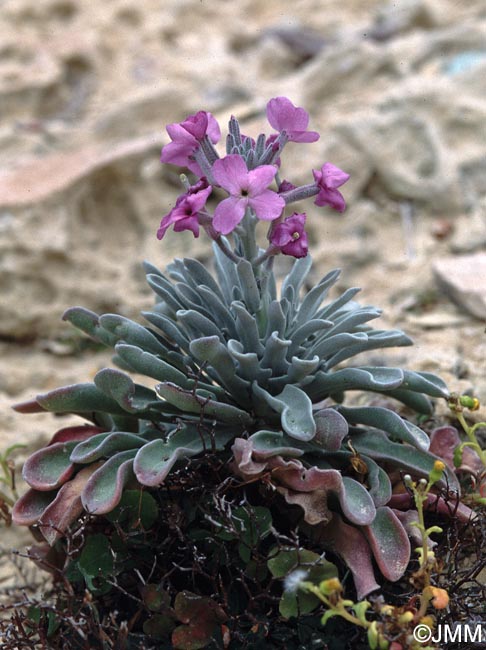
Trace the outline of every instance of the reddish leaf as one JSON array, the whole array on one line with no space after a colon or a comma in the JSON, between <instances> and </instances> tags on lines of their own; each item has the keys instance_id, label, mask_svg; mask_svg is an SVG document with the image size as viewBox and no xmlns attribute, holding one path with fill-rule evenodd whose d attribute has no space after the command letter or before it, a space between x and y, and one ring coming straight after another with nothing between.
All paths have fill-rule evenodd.
<instances>
[{"instance_id":1,"label":"reddish leaf","mask_svg":"<svg viewBox=\"0 0 486 650\"><path fill-rule=\"evenodd\" d=\"M207 646L210 642L216 625L223 623L227 620L227 616L220 606L208 597L201 597L187 591L184 591L177 594L174 607L177 618L184 624L176 628L172 635L172 642L175 650L198 650Z\"/></svg>"},{"instance_id":2,"label":"reddish leaf","mask_svg":"<svg viewBox=\"0 0 486 650\"><path fill-rule=\"evenodd\" d=\"M38 522L42 514L54 499L56 495L56 491L45 492L41 492L30 488L23 496L19 498L13 507L12 512L12 522L16 525L30 526Z\"/></svg>"},{"instance_id":3,"label":"reddish leaf","mask_svg":"<svg viewBox=\"0 0 486 650\"><path fill-rule=\"evenodd\" d=\"M451 426L442 426L434 430L431 434L430 451L445 461L451 470L455 471L453 456L455 448L459 446L462 441L456 429ZM464 447L462 454L462 462L458 470L462 471L466 471L474 475L480 473L484 468L481 460L476 451L469 447Z\"/></svg>"},{"instance_id":4,"label":"reddish leaf","mask_svg":"<svg viewBox=\"0 0 486 650\"><path fill-rule=\"evenodd\" d=\"M83 512L83 506L81 500L81 493L87 482L90 477L99 466L99 463L82 469L72 480L63 485L52 502L44 511L39 519L40 528L43 535L47 542L52 546L67 530L71 523L78 519Z\"/></svg>"},{"instance_id":5,"label":"reddish leaf","mask_svg":"<svg viewBox=\"0 0 486 650\"><path fill-rule=\"evenodd\" d=\"M332 521L326 526L322 528L319 534L319 539L323 544L331 547L337 554L341 556L352 573L357 593L358 601L371 592L379 588L375 578L372 562L372 556L370 547L365 537L359 529L344 523L339 515L334 515Z\"/></svg>"},{"instance_id":6,"label":"reddish leaf","mask_svg":"<svg viewBox=\"0 0 486 650\"><path fill-rule=\"evenodd\" d=\"M40 413L48 411L41 406L35 398L33 399L24 401L16 404L12 406L13 410L19 413L27 414Z\"/></svg>"},{"instance_id":7,"label":"reddish leaf","mask_svg":"<svg viewBox=\"0 0 486 650\"><path fill-rule=\"evenodd\" d=\"M61 442L80 442L85 440L96 434L104 432L105 429L92 425L84 424L86 425L67 427L57 431L49 443L49 446Z\"/></svg>"},{"instance_id":8,"label":"reddish leaf","mask_svg":"<svg viewBox=\"0 0 486 650\"><path fill-rule=\"evenodd\" d=\"M49 491L58 487L70 479L74 472L75 468L74 464L70 462L70 456L71 452L75 446L75 443L71 443L57 442L37 451L28 458L24 465L22 473L24 480L33 488L42 491Z\"/></svg>"},{"instance_id":9,"label":"reddish leaf","mask_svg":"<svg viewBox=\"0 0 486 650\"><path fill-rule=\"evenodd\" d=\"M399 519L389 507L381 507L377 509L375 518L370 525L363 527L363 531L368 540L381 573L391 581L396 581L404 574L410 559L410 542L406 531Z\"/></svg>"},{"instance_id":10,"label":"reddish leaf","mask_svg":"<svg viewBox=\"0 0 486 650\"><path fill-rule=\"evenodd\" d=\"M457 517L460 521L467 522L477 517L476 513L463 503L457 501L457 495L450 498L447 502L440 496L430 492L424 505L425 510L436 511L443 515ZM409 510L414 499L407 493L401 493L399 494L393 494L387 505L392 508L402 510Z\"/></svg>"}]
</instances>

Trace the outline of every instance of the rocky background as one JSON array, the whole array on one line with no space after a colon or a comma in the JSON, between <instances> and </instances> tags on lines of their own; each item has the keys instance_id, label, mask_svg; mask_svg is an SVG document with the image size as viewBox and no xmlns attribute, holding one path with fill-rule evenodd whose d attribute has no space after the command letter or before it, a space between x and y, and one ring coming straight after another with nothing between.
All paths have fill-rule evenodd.
<instances>
[{"instance_id":1,"label":"rocky background","mask_svg":"<svg viewBox=\"0 0 486 650\"><path fill-rule=\"evenodd\" d=\"M160 147L167 142L164 126L202 109L212 111L224 126L231 113L240 117L246 134L264 131L266 100L284 94L311 113L311 128L322 133L321 141L310 146L289 145L284 154L285 176L297 184L311 181L311 169L329 160L352 174L343 191L350 206L343 216L306 204L316 269L315 278L336 266L343 268L340 287L362 286L362 301L384 308L383 326L401 327L416 340L416 346L373 356L372 362L398 364L443 375L453 390L471 390L486 403L486 337L486 5L484 0L295 0L291 3L264 0L0 0L0 450L21 441L31 450L61 425L51 416L19 416L10 410L10 405L62 384L89 380L110 358L90 346L60 318L65 308L77 304L102 312L114 311L133 317L152 303L140 265L144 258L161 267L178 255L209 259L208 243L186 232L158 241L155 235L160 220L180 192L177 171L159 164Z\"/></svg>"}]
</instances>

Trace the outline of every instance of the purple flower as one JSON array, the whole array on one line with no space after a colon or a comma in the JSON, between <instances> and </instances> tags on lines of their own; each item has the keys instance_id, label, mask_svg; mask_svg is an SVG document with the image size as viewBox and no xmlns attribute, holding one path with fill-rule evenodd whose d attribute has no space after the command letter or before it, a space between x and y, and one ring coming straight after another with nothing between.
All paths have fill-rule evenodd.
<instances>
[{"instance_id":1,"label":"purple flower","mask_svg":"<svg viewBox=\"0 0 486 650\"><path fill-rule=\"evenodd\" d=\"M189 188L188 192L177 199L175 207L161 220L160 226L157 232L157 239L162 239L170 225L174 224L174 231L179 232L185 230L191 230L196 238L199 236L199 221L198 214L204 207L209 196L212 191L212 187L208 185L206 179L201 179L199 182Z\"/></svg>"},{"instance_id":2,"label":"purple flower","mask_svg":"<svg viewBox=\"0 0 486 650\"><path fill-rule=\"evenodd\" d=\"M263 165L249 171L243 158L236 154L231 154L215 161L212 170L214 179L221 187L229 192L230 196L218 204L214 213L213 224L214 229L223 234L228 234L238 225L243 218L247 207L251 208L259 219L266 220L272 220L279 217L285 205L285 201L276 192L266 189L274 179L277 169L272 165Z\"/></svg>"},{"instance_id":3,"label":"purple flower","mask_svg":"<svg viewBox=\"0 0 486 650\"><path fill-rule=\"evenodd\" d=\"M282 253L293 256L297 258L305 257L308 252L308 239L304 228L306 217L306 213L294 213L282 222L276 225L270 236L270 242L275 246L279 247Z\"/></svg>"},{"instance_id":4,"label":"purple flower","mask_svg":"<svg viewBox=\"0 0 486 650\"><path fill-rule=\"evenodd\" d=\"M340 212L344 212L346 205L344 198L340 192L336 189L342 185L349 179L349 175L337 167L330 163L325 163L320 170L313 170L314 178L319 191L315 201L315 205L322 206L327 205Z\"/></svg>"},{"instance_id":5,"label":"purple flower","mask_svg":"<svg viewBox=\"0 0 486 650\"><path fill-rule=\"evenodd\" d=\"M305 143L314 142L318 140L320 135L316 132L306 130L309 122L309 115L303 108L295 107L291 101L285 97L278 97L270 100L267 105L267 118L271 126L280 132L285 131L289 141Z\"/></svg>"},{"instance_id":6,"label":"purple flower","mask_svg":"<svg viewBox=\"0 0 486 650\"><path fill-rule=\"evenodd\" d=\"M161 161L165 163L171 163L175 165L188 167L191 171L197 175L201 175L201 170L199 166L192 158L193 154L199 146L200 141L207 135L213 144L217 143L221 136L220 128L216 120L211 113L200 111L194 115L190 115L187 119L180 123L174 123L167 125L166 129L172 141L163 147L161 157Z\"/></svg>"}]
</instances>

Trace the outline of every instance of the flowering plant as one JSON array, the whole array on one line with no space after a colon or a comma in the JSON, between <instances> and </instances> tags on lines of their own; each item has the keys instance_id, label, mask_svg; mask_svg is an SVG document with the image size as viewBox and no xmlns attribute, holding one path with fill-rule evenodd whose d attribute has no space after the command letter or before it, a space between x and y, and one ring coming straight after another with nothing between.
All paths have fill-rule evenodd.
<instances>
[{"instance_id":1,"label":"flowering plant","mask_svg":"<svg viewBox=\"0 0 486 650\"><path fill-rule=\"evenodd\" d=\"M99 343L115 348L117 369L104 368L89 382L53 390L15 407L22 412L77 413L89 423L59 430L47 446L29 457L22 472L31 489L15 503L13 518L18 525L37 525L50 545L59 544L87 514L120 522L136 501L150 511L132 521L134 528L154 525L176 494L201 488L201 477L210 472L213 483L205 488L219 504L217 517L204 509L204 526L193 513L184 521L201 526L190 538L195 551L210 538L236 544L243 567L234 570L270 593L277 580L301 569L319 579L336 576L336 569L323 557L323 549L333 550L351 570L359 599L378 587L372 561L389 581L401 578L408 564L415 516L403 494L391 495L401 470L417 478L428 477L439 457L429 451L429 435L397 412L400 402L419 414L432 414L431 398L448 398L446 384L435 375L396 368L353 365L348 361L362 351L412 343L402 331L374 329L367 323L380 315L380 310L355 303L356 288L325 301L340 272L332 270L304 296L301 289L311 266L303 211L286 214L287 205L307 199L342 212L346 203L339 189L349 176L329 161L313 172L313 182L299 187L281 178L282 154L287 143L312 143L320 134L308 130L309 115L282 96L267 103L267 119L276 132L254 138L242 135L238 121L231 116L224 157L215 148L222 132L212 114L202 111L166 128L172 141L163 148L161 161L187 167L197 178L181 177L185 191L162 219L157 235L162 240L171 225L176 232L190 230L196 238L202 229L214 243L215 277L196 259L174 260L165 273L146 263L147 280L157 297L153 310L143 313L147 327L115 314L98 315L79 306L67 310L63 317ZM196 580L200 593L189 597L177 568L161 561L157 590L165 590L155 610L148 595L144 602L150 611L165 616L162 635L172 633L174 648L205 647L217 626L230 619L234 630L239 624L224 593L229 577L222 569L208 594ZM285 617L312 611L320 602L311 594L283 595L280 612ZM193 646L183 640L196 623L182 613L193 596L201 611L203 645ZM358 407L345 403L346 393L355 390L385 394L386 402ZM279 253L297 258L278 291L272 262ZM437 488L460 491L454 471L446 465ZM82 554L75 567L90 588L102 575L88 572ZM102 550L118 548L120 537L105 535ZM263 221L267 227L265 247L257 243L257 227ZM232 513L227 510L228 489L235 493ZM131 378L132 371L148 378L142 386ZM471 512L460 505L457 512L466 519ZM124 566L108 565L121 576ZM258 618L258 599L250 607ZM315 550L302 549L301 539ZM395 399L397 409L387 407Z\"/></svg>"}]
</instances>

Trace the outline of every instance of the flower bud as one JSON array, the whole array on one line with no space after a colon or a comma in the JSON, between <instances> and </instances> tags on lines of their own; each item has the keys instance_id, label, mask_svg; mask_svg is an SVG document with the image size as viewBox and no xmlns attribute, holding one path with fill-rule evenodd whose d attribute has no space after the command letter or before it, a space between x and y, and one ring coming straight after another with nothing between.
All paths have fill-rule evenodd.
<instances>
[{"instance_id":1,"label":"flower bud","mask_svg":"<svg viewBox=\"0 0 486 650\"><path fill-rule=\"evenodd\" d=\"M343 589L339 579L337 578L331 578L320 582L319 589L323 595L328 596L336 592L339 592Z\"/></svg>"}]
</instances>

